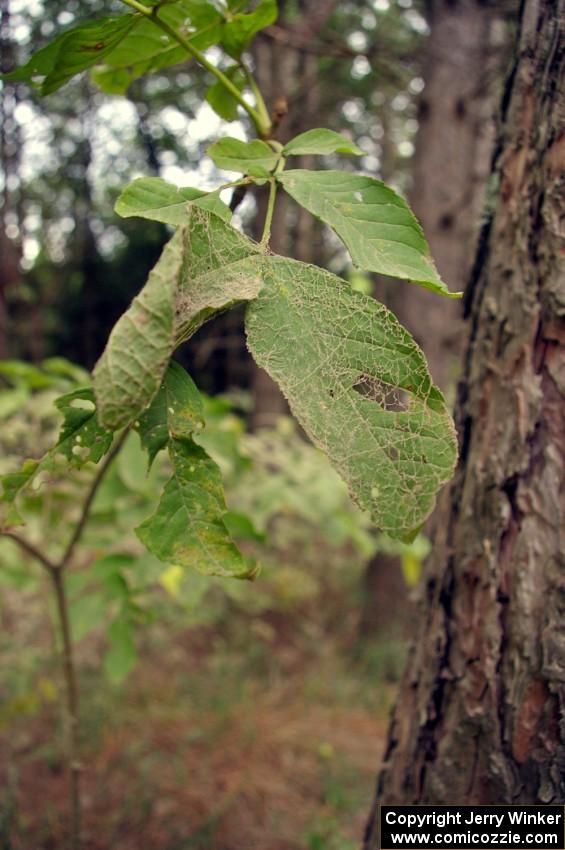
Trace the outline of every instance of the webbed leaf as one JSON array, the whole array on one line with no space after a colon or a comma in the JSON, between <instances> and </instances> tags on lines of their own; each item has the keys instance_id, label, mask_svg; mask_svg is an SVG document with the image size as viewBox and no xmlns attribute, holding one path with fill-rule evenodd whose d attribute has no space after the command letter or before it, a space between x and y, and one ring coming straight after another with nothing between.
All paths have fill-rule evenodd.
<instances>
[{"instance_id":1,"label":"webbed leaf","mask_svg":"<svg viewBox=\"0 0 565 850\"><path fill-rule=\"evenodd\" d=\"M340 171L310 171L298 169L282 172L277 178L292 197L313 214L332 227L344 242L355 264L362 269L409 280L448 297L459 297L459 293L450 293L437 272L421 227L407 204L394 190L374 178Z\"/></svg>"},{"instance_id":2,"label":"webbed leaf","mask_svg":"<svg viewBox=\"0 0 565 850\"><path fill-rule=\"evenodd\" d=\"M220 470L204 449L193 441L192 435L202 424L202 403L195 385L182 367L172 361L158 394L148 410L140 420L139 430L143 445L148 449L151 461L157 451L167 445L173 473L164 490L157 511L136 530L139 538L155 556L167 563L193 568L204 574L241 578L252 578L256 572L256 565L246 560L232 541L226 522L231 522L231 515L227 512Z\"/></svg>"},{"instance_id":3,"label":"webbed leaf","mask_svg":"<svg viewBox=\"0 0 565 850\"><path fill-rule=\"evenodd\" d=\"M94 371L94 385L101 420L107 428L116 429L134 421L154 398L162 381L171 354L180 343L188 338L213 314L234 304L255 297L261 285L261 264L264 256L259 247L218 218L189 203L185 225L179 228L165 248L143 289L114 327L105 350Z\"/></svg>"},{"instance_id":4,"label":"webbed leaf","mask_svg":"<svg viewBox=\"0 0 565 850\"><path fill-rule=\"evenodd\" d=\"M249 347L255 359L280 386L300 424L327 456L347 483L357 504L371 512L378 527L392 536L402 538L423 522L432 510L437 490L451 477L457 454L454 429L440 390L433 386L424 356L412 338L385 307L373 299L353 291L345 282L324 270L275 256L266 267L264 288L247 309L246 325Z\"/></svg>"},{"instance_id":5,"label":"webbed leaf","mask_svg":"<svg viewBox=\"0 0 565 850\"><path fill-rule=\"evenodd\" d=\"M114 208L117 214L124 218L139 217L179 226L187 221L187 203L192 202L201 208L213 213L226 221L230 220L231 212L228 206L222 202L217 192L206 192L189 187L177 187L158 177L143 177L135 180L124 189L118 198Z\"/></svg>"},{"instance_id":6,"label":"webbed leaf","mask_svg":"<svg viewBox=\"0 0 565 850\"><path fill-rule=\"evenodd\" d=\"M312 129L295 137L285 145L283 151L285 155L328 155L335 152L340 153L358 155L363 155L363 151L356 145L340 133L327 129Z\"/></svg>"}]
</instances>

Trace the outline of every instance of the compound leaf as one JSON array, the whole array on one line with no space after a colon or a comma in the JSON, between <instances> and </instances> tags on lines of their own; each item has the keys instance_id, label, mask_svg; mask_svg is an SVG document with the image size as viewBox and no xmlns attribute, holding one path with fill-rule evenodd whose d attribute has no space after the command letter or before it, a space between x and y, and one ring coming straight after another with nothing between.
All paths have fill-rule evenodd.
<instances>
[{"instance_id":1,"label":"compound leaf","mask_svg":"<svg viewBox=\"0 0 565 850\"><path fill-rule=\"evenodd\" d=\"M285 145L283 151L285 155L328 155L336 152L346 154L363 155L363 151L356 145L344 136L329 129L312 129L297 136Z\"/></svg>"},{"instance_id":2,"label":"compound leaf","mask_svg":"<svg viewBox=\"0 0 565 850\"><path fill-rule=\"evenodd\" d=\"M346 245L355 264L363 269L395 277L404 278L448 297L459 297L459 293L450 293L435 267L421 227L405 201L385 184L373 178L334 170L322 171L298 170L284 171L277 177L288 193L313 214L332 227Z\"/></svg>"},{"instance_id":3,"label":"compound leaf","mask_svg":"<svg viewBox=\"0 0 565 850\"><path fill-rule=\"evenodd\" d=\"M326 452L360 506L370 511L378 527L392 536L404 538L430 514L438 488L450 478L456 458L456 442L453 426L440 391L433 386L424 356L408 333L382 304L351 289L344 281L325 271L295 261L273 257L266 268L264 288L247 309L246 324L249 348L255 359L281 387L298 421L316 444Z\"/></svg>"}]
</instances>

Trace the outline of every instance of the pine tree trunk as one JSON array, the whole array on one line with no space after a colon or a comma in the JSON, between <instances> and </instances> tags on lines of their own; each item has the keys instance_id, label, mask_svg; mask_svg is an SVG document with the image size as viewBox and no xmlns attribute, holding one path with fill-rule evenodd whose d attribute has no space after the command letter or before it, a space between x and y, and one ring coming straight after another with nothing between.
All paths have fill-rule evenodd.
<instances>
[{"instance_id":1,"label":"pine tree trunk","mask_svg":"<svg viewBox=\"0 0 565 850\"><path fill-rule=\"evenodd\" d=\"M503 97L502 134L494 165L493 185L500 187L490 221L484 228L467 300L470 334L456 418L461 439L461 458L451 492L444 497L444 512L423 594L420 627L399 692L375 803L547 803L565 800L565 561L563 550L565 435L565 270L559 232L564 200L565 118L565 81L564 77L565 1L524 0L516 65ZM377 847L374 811L366 831L365 850Z\"/></svg>"}]
</instances>

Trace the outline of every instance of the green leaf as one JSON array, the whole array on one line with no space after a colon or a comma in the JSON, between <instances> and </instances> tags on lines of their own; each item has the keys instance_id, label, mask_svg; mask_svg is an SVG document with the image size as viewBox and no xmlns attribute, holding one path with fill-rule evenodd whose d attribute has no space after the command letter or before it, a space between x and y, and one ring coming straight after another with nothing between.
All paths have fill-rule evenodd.
<instances>
[{"instance_id":1,"label":"green leaf","mask_svg":"<svg viewBox=\"0 0 565 850\"><path fill-rule=\"evenodd\" d=\"M384 183L369 177L331 170L324 171L290 170L280 174L278 178L288 193L299 203L335 230L347 247L355 264L363 269L409 280L448 297L459 297L460 293L450 293L435 267L421 227L405 201Z\"/></svg>"},{"instance_id":2,"label":"green leaf","mask_svg":"<svg viewBox=\"0 0 565 850\"><path fill-rule=\"evenodd\" d=\"M363 151L356 145L344 136L331 130L325 129L312 129L297 136L286 144L283 151L285 155L306 155L311 154L328 155L335 152L340 153L358 155L363 155Z\"/></svg>"},{"instance_id":3,"label":"green leaf","mask_svg":"<svg viewBox=\"0 0 565 850\"><path fill-rule=\"evenodd\" d=\"M258 140L246 142L230 137L225 137L212 145L207 151L218 168L242 173L257 177L268 177L275 168L280 156L265 142Z\"/></svg>"},{"instance_id":4,"label":"green leaf","mask_svg":"<svg viewBox=\"0 0 565 850\"><path fill-rule=\"evenodd\" d=\"M125 94L129 86L136 79L147 74L167 68L186 61L191 61L191 57L185 49L167 35L151 20L136 16L138 22L134 28L105 59L104 64L94 72L93 77L102 90L112 94ZM204 50L219 42L222 34L223 16L212 4L201 0L178 0L172 2L161 4L158 13L159 17L175 30L182 31L188 41L197 49Z\"/></svg>"},{"instance_id":5,"label":"green leaf","mask_svg":"<svg viewBox=\"0 0 565 850\"><path fill-rule=\"evenodd\" d=\"M143 445L147 448L151 462L158 450L167 444L173 473L165 488L156 512L136 530L140 539L154 555L164 562L193 568L204 574L245 578L254 577L256 566L245 559L232 541L225 520L227 512L219 467L192 438L192 433L202 427L202 404L195 386L186 372L177 363L171 363L160 391L145 416L140 419L140 433Z\"/></svg>"},{"instance_id":6,"label":"green leaf","mask_svg":"<svg viewBox=\"0 0 565 850\"><path fill-rule=\"evenodd\" d=\"M187 203L191 202L229 222L231 215L229 207L221 201L217 192L206 192L188 187L177 187L158 177L146 177L136 179L124 189L118 198L114 208L116 213L124 218L139 217L173 225L180 225L187 221Z\"/></svg>"},{"instance_id":7,"label":"green leaf","mask_svg":"<svg viewBox=\"0 0 565 850\"><path fill-rule=\"evenodd\" d=\"M345 282L324 270L275 256L270 261L264 288L247 309L246 325L249 347L256 361L277 381L289 401L293 413L317 446L324 450L349 487L355 502L371 512L378 527L392 536L401 538L424 520L432 510L437 490L451 477L457 454L454 429L440 390L433 386L422 351L389 311L376 301L352 290Z\"/></svg>"},{"instance_id":8,"label":"green leaf","mask_svg":"<svg viewBox=\"0 0 565 850\"><path fill-rule=\"evenodd\" d=\"M249 45L258 32L276 21L278 13L276 0L260 0L254 11L250 13L237 13L230 16L223 29L222 43L227 53L234 58L239 58L241 54Z\"/></svg>"},{"instance_id":9,"label":"green leaf","mask_svg":"<svg viewBox=\"0 0 565 850\"><path fill-rule=\"evenodd\" d=\"M55 402L55 406L63 414L64 420L54 452L63 454L73 466L80 467L89 461L96 463L108 452L113 440L113 435L99 424L96 412L94 393L91 387L77 389L60 397Z\"/></svg>"},{"instance_id":10,"label":"green leaf","mask_svg":"<svg viewBox=\"0 0 565 850\"><path fill-rule=\"evenodd\" d=\"M63 455L73 467L80 468L87 462L97 463L110 449L114 435L100 426L97 417L93 390L88 387L78 389L56 399L55 404L63 415L63 421L56 445L40 460L26 460L20 470L0 476L1 491L0 502L9 507L0 510L0 526L19 524L22 522L15 504L18 495L30 484L37 474L55 469L58 454Z\"/></svg>"},{"instance_id":11,"label":"green leaf","mask_svg":"<svg viewBox=\"0 0 565 850\"><path fill-rule=\"evenodd\" d=\"M83 24L61 35L45 47L35 53L25 65L3 76L7 82L25 82L38 85L42 96L56 91L75 75L99 63L109 55L133 28L139 18L133 15L126 15L115 18L105 18Z\"/></svg>"},{"instance_id":12,"label":"green leaf","mask_svg":"<svg viewBox=\"0 0 565 850\"><path fill-rule=\"evenodd\" d=\"M233 121L237 119L238 115L238 102L220 81L216 81L208 90L206 94L206 99L218 115L226 121ZM224 73L234 84L241 93L245 87L246 83L245 75L237 64L225 69Z\"/></svg>"},{"instance_id":13,"label":"green leaf","mask_svg":"<svg viewBox=\"0 0 565 850\"><path fill-rule=\"evenodd\" d=\"M165 378L155 398L149 408L140 416L138 429L143 448L148 451L150 467L158 452L167 446L170 434L191 434L203 428L203 402L196 386L186 371L176 361L171 361Z\"/></svg>"},{"instance_id":14,"label":"green leaf","mask_svg":"<svg viewBox=\"0 0 565 850\"><path fill-rule=\"evenodd\" d=\"M201 447L188 438L171 438L169 446L169 452L173 474L164 491L156 512L137 529L138 536L151 552L162 561L196 569L203 574L240 578L252 578L256 571L254 565L246 561L230 538L229 532L222 518L227 510L224 497L220 469Z\"/></svg>"},{"instance_id":15,"label":"green leaf","mask_svg":"<svg viewBox=\"0 0 565 850\"><path fill-rule=\"evenodd\" d=\"M173 351L216 312L256 296L262 284L261 265L264 255L258 246L219 219L189 203L185 225L180 227L167 245L143 289L114 327L105 350L94 370L94 385L101 422L110 429L117 429L135 420L150 403L157 393Z\"/></svg>"},{"instance_id":16,"label":"green leaf","mask_svg":"<svg viewBox=\"0 0 565 850\"><path fill-rule=\"evenodd\" d=\"M104 658L103 664L105 673L109 680L115 684L119 684L125 680L137 663L138 658L133 638L133 628L129 619L122 615L111 624L108 630L108 639L110 643L110 648Z\"/></svg>"},{"instance_id":17,"label":"green leaf","mask_svg":"<svg viewBox=\"0 0 565 850\"><path fill-rule=\"evenodd\" d=\"M98 628L106 619L108 608L108 600L104 594L97 592L91 592L71 602L70 607L71 633L74 641L79 642Z\"/></svg>"}]
</instances>

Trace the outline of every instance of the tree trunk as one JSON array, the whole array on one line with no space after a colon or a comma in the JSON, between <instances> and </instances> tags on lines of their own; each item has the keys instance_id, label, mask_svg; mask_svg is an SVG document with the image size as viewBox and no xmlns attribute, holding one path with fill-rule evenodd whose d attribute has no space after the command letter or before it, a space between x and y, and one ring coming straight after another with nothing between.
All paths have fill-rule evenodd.
<instances>
[{"instance_id":1,"label":"tree trunk","mask_svg":"<svg viewBox=\"0 0 565 850\"><path fill-rule=\"evenodd\" d=\"M390 803L547 803L565 800L565 561L560 533L563 527L565 443L565 280L559 226L563 208L563 168L565 153L564 0L524 0L516 66L504 94L502 134L494 165L493 184L500 188L490 220L483 229L467 302L470 333L456 415L462 444L460 463L450 493L444 499L446 509L425 585L419 634L411 653L390 727L386 759L379 778L376 801ZM374 811L367 827L365 850L377 847Z\"/></svg>"},{"instance_id":2,"label":"tree trunk","mask_svg":"<svg viewBox=\"0 0 565 850\"><path fill-rule=\"evenodd\" d=\"M463 290L468 279L479 229L479 220L494 143L494 117L500 96L499 85L506 30L500 19L500 5L496 8L480 0L430 0L428 17L430 30L423 59L424 90L419 105L419 126L413 163L413 186L410 196L411 204L422 225L440 273L452 290ZM445 390L453 380L453 367L461 353L462 326L460 302L439 300L434 294L422 289L413 293L397 307L401 319L423 346L435 381Z\"/></svg>"}]
</instances>

